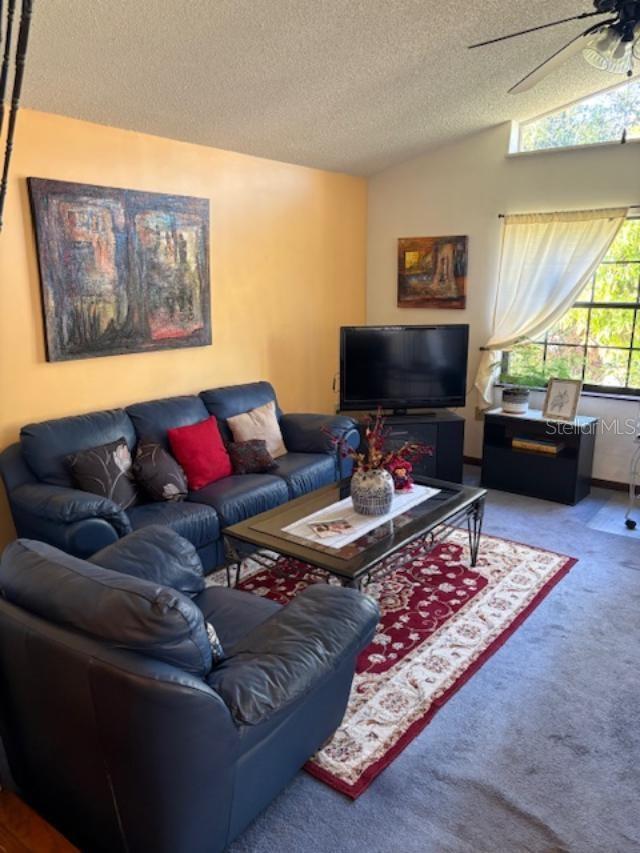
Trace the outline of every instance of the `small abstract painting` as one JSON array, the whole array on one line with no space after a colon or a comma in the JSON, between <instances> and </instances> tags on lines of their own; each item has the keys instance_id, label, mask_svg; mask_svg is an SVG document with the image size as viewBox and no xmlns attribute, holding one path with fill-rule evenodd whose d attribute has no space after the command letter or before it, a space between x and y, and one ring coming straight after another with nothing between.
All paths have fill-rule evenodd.
<instances>
[{"instance_id":1,"label":"small abstract painting","mask_svg":"<svg viewBox=\"0 0 640 853\"><path fill-rule=\"evenodd\" d=\"M204 346L211 343L209 251L209 201L203 199L31 178L28 182L37 241L48 361L59 361L182 347Z\"/></svg>"},{"instance_id":2,"label":"small abstract painting","mask_svg":"<svg viewBox=\"0 0 640 853\"><path fill-rule=\"evenodd\" d=\"M401 238L398 242L398 307L413 308L437 308L464 309L466 305L466 293L468 258L468 237L464 236Z\"/></svg>"}]
</instances>

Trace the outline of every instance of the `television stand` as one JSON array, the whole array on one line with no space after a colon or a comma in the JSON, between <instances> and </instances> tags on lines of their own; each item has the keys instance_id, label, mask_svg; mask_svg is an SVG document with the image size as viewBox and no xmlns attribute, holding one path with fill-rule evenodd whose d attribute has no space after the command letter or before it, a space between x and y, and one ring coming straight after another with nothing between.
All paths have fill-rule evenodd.
<instances>
[{"instance_id":1,"label":"television stand","mask_svg":"<svg viewBox=\"0 0 640 853\"><path fill-rule=\"evenodd\" d=\"M574 505L588 495L590 491L596 434L598 421L596 417L578 416L568 423L545 419L540 410L531 410L521 415L509 414L499 408L485 413L481 486L567 504Z\"/></svg>"},{"instance_id":2,"label":"television stand","mask_svg":"<svg viewBox=\"0 0 640 853\"><path fill-rule=\"evenodd\" d=\"M391 449L398 448L406 442L425 443L433 448L433 455L424 457L414 464L413 470L416 475L458 483L462 483L463 473L464 417L447 410L427 411L418 413L402 414L396 410L384 418L389 431L387 444ZM367 416L360 412L340 411L341 414L349 415L361 424L362 430Z\"/></svg>"}]
</instances>

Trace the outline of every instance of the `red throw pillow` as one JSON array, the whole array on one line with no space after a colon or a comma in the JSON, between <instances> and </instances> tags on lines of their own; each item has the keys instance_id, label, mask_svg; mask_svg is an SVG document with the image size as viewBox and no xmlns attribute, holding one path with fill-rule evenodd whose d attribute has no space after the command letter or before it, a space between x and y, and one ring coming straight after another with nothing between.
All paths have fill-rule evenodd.
<instances>
[{"instance_id":1,"label":"red throw pillow","mask_svg":"<svg viewBox=\"0 0 640 853\"><path fill-rule=\"evenodd\" d=\"M184 470L190 490L196 490L232 474L232 464L218 429L216 418L212 416L204 421L191 425L168 430L168 438L173 454Z\"/></svg>"}]
</instances>

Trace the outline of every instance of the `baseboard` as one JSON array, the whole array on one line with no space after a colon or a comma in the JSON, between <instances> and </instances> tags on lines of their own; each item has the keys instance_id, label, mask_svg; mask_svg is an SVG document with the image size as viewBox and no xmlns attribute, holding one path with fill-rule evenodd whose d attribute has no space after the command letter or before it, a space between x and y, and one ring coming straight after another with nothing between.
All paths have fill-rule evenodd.
<instances>
[{"instance_id":1,"label":"baseboard","mask_svg":"<svg viewBox=\"0 0 640 853\"><path fill-rule=\"evenodd\" d=\"M591 482L592 486L602 488L625 492L629 490L629 484L615 481L604 480L595 478L592 478Z\"/></svg>"},{"instance_id":2,"label":"baseboard","mask_svg":"<svg viewBox=\"0 0 640 853\"><path fill-rule=\"evenodd\" d=\"M626 492L630 488L628 483L592 478L591 483L593 487L603 488L613 490ZM464 464L477 466L481 466L482 462L481 458L469 456L464 456Z\"/></svg>"}]
</instances>

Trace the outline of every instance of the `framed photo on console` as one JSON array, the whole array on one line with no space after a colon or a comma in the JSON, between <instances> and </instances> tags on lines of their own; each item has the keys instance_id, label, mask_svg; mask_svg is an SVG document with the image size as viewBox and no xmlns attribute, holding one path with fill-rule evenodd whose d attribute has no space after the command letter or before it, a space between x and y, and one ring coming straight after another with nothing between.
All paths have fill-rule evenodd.
<instances>
[{"instance_id":1,"label":"framed photo on console","mask_svg":"<svg viewBox=\"0 0 640 853\"><path fill-rule=\"evenodd\" d=\"M549 380L543 411L543 417L547 419L571 421L575 418L583 384L581 380L553 378Z\"/></svg>"}]
</instances>

